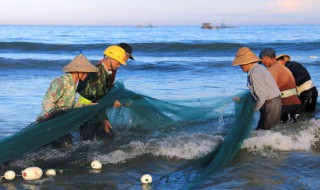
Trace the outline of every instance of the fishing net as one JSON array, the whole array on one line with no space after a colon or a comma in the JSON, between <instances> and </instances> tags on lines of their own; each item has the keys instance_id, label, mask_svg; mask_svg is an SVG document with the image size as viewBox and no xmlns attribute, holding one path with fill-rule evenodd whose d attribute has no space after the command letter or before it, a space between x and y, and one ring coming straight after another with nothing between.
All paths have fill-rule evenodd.
<instances>
[{"instance_id":1,"label":"fishing net","mask_svg":"<svg viewBox=\"0 0 320 190\"><path fill-rule=\"evenodd\" d=\"M128 126L142 129L159 131L159 130L168 128L168 126L172 127L176 126L181 122L187 122L193 120L199 120L209 116L206 110L197 108L190 109L186 106L181 106L166 102L154 99L150 97L138 94L126 89L122 83L116 83L106 96L101 99L98 104L74 109L64 111L64 113L43 121L33 123L23 129L17 133L13 135L0 140L0 163L8 161L35 148L52 142L67 134L72 130L77 128L81 124L89 120L94 117L102 111L112 107L115 100L118 100L125 105L131 104L127 109L122 109L121 114L119 111L111 115L110 120L116 124L121 123ZM124 115L123 110L127 110Z\"/></svg>"},{"instance_id":2,"label":"fishing net","mask_svg":"<svg viewBox=\"0 0 320 190\"><path fill-rule=\"evenodd\" d=\"M214 173L228 164L233 160L237 153L240 149L244 139L248 137L252 128L254 121L254 113L255 101L249 93L244 93L239 96L240 100L235 105L235 113L234 122L231 129L225 137L222 143L214 150L206 156L195 161L195 165L197 165L204 168L200 173L195 180L195 184L196 183L207 178Z\"/></svg>"},{"instance_id":3,"label":"fishing net","mask_svg":"<svg viewBox=\"0 0 320 190\"><path fill-rule=\"evenodd\" d=\"M35 122L24 128L17 133L13 135L0 140L0 163L6 162L11 160L33 149L49 143L69 133L69 131L74 129L80 124L92 118L96 114L99 109L99 106L86 106L88 107L79 108L66 111L64 114L40 123Z\"/></svg>"},{"instance_id":4,"label":"fishing net","mask_svg":"<svg viewBox=\"0 0 320 190\"><path fill-rule=\"evenodd\" d=\"M172 176L179 179L179 173L182 172L182 175L188 179L185 179L191 183L184 186L184 189L194 189L203 182L222 168L229 164L234 158L240 149L244 139L248 137L253 126L254 122L254 113L255 101L252 97L249 92L243 92L235 96L240 100L234 103L234 113L230 115L234 118L227 124L231 126L230 127L223 140L216 148L206 155L202 157L192 161L180 167L176 170L167 175L161 177L160 179L168 181L170 178ZM228 102L228 100L224 100L214 106L221 106L221 103L224 104ZM189 171L194 171L189 175ZM196 174L192 173L195 172Z\"/></svg>"},{"instance_id":5,"label":"fishing net","mask_svg":"<svg viewBox=\"0 0 320 190\"><path fill-rule=\"evenodd\" d=\"M221 118L226 118L228 114L232 118L232 110L225 109L225 106L233 103L231 96L214 101L204 106L201 101L187 102L189 105L184 105L173 103L169 101L164 101L136 93L126 89L122 83L117 82L111 90L97 104L84 107L67 110L62 114L41 122L36 122L31 124L15 134L0 140L0 163L2 163L17 158L23 154L54 141L67 134L72 130L76 129L83 123L95 117L102 111L107 111L110 122L115 126L123 126L128 129L141 130L147 135L161 135L168 131L175 129L183 128L188 125L194 125L195 123L210 122L220 123ZM237 127L241 128L248 123L249 119L241 113L235 123L238 123ZM125 106L120 109L112 108L115 100L118 100ZM251 108L241 103L236 104L241 105L249 109ZM236 110L237 113L244 111L242 110ZM207 158L209 161L211 158Z\"/></svg>"}]
</instances>

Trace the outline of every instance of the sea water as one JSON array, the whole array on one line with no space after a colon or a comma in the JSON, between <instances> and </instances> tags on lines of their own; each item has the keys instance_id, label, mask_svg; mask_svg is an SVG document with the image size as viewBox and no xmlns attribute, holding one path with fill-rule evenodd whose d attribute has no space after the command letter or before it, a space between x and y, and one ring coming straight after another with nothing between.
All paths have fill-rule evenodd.
<instances>
[{"instance_id":1,"label":"sea water","mask_svg":"<svg viewBox=\"0 0 320 190\"><path fill-rule=\"evenodd\" d=\"M246 90L246 74L238 67L230 66L239 47L248 46L257 56L262 48L275 48L277 54L285 53L290 55L292 60L300 62L308 69L316 86L320 87L320 25L308 25L306 26L244 26L215 30L201 29L197 26L174 27L137 28L132 26L122 27L91 27L35 26L0 26L0 138L4 138L15 133L34 121L40 113L42 99L52 80L62 74L62 67L68 64L81 50L92 63L96 64L103 57L102 52L110 45L125 42L132 46L135 60L128 61L127 66L123 66L118 70L117 79L122 81L127 88L135 92L155 98L180 104L195 101L202 105L209 105L223 98L232 98L235 94ZM151 189L185 189L188 185L188 175L193 176L193 171L181 174L175 173L165 180L162 177L176 170L182 165L207 154L221 143L225 132L223 123L192 123L183 130L174 129L159 136L150 136L138 130L126 130L114 127L116 138L106 142L92 141L73 147L68 151L77 150L75 154L49 149L44 149L15 160L12 166L21 168L33 166L37 164L46 165L35 161L40 159L50 163L55 163L59 168L56 177L44 177L40 180L28 182L18 177L15 181L1 181L0 189L145 189L149 187L140 186L140 176L148 172L154 177ZM254 131L244 142L240 151L230 164L198 185L197 189L320 189L319 176L319 134L320 124L318 108L314 118L292 124L283 125L268 131ZM103 169L97 172L88 168L91 162L81 163L82 153L86 152L90 149L89 159L102 161ZM5 170L1 170L0 175L4 174Z\"/></svg>"}]
</instances>

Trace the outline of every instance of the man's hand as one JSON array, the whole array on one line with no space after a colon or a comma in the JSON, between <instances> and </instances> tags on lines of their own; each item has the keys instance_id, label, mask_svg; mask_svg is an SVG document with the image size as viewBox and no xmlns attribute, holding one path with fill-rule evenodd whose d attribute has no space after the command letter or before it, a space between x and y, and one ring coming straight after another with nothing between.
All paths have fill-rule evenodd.
<instances>
[{"instance_id":1,"label":"man's hand","mask_svg":"<svg viewBox=\"0 0 320 190\"><path fill-rule=\"evenodd\" d=\"M50 114L49 113L45 113L44 116L45 118L49 118L50 116Z\"/></svg>"},{"instance_id":2,"label":"man's hand","mask_svg":"<svg viewBox=\"0 0 320 190\"><path fill-rule=\"evenodd\" d=\"M110 123L106 118L103 122L105 132L109 134L110 134L112 127Z\"/></svg>"},{"instance_id":3,"label":"man's hand","mask_svg":"<svg viewBox=\"0 0 320 190\"><path fill-rule=\"evenodd\" d=\"M118 108L122 106L122 104L117 100L115 100L114 104L114 108Z\"/></svg>"},{"instance_id":4,"label":"man's hand","mask_svg":"<svg viewBox=\"0 0 320 190\"><path fill-rule=\"evenodd\" d=\"M233 101L237 103L241 102L240 101L240 97L235 97L237 96L233 97Z\"/></svg>"}]
</instances>

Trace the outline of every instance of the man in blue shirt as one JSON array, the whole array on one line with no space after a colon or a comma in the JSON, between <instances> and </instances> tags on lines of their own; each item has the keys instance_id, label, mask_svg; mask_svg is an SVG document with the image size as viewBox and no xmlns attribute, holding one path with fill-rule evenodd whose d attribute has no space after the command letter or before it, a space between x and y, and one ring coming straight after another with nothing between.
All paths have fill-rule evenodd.
<instances>
[{"instance_id":1,"label":"man in blue shirt","mask_svg":"<svg viewBox=\"0 0 320 190\"><path fill-rule=\"evenodd\" d=\"M256 106L256 110L260 110L260 117L257 129L269 129L274 126L280 124L281 111L282 105L280 97L280 91L274 79L271 74L267 69L257 63L261 61L248 47L242 47L238 49L238 50L234 60L232 66L240 66L242 70L248 74L248 86L252 95L257 102Z\"/></svg>"}]
</instances>

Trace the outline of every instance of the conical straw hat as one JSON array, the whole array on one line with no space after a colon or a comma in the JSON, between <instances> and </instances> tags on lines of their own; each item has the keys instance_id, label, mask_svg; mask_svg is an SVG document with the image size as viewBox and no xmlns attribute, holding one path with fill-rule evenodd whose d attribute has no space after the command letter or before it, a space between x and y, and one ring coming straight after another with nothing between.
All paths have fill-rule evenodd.
<instances>
[{"instance_id":1,"label":"conical straw hat","mask_svg":"<svg viewBox=\"0 0 320 190\"><path fill-rule=\"evenodd\" d=\"M232 66L246 65L247 64L262 61L247 47L240 47L237 52L234 60Z\"/></svg>"},{"instance_id":2,"label":"conical straw hat","mask_svg":"<svg viewBox=\"0 0 320 190\"><path fill-rule=\"evenodd\" d=\"M277 56L276 59L279 60L277 59L282 58L286 61L290 61L290 59L291 59L289 55L285 54L281 54Z\"/></svg>"},{"instance_id":3,"label":"conical straw hat","mask_svg":"<svg viewBox=\"0 0 320 190\"><path fill-rule=\"evenodd\" d=\"M81 52L80 54L75 57L70 63L63 68L63 71L66 72L98 72L98 68L93 65Z\"/></svg>"}]
</instances>

